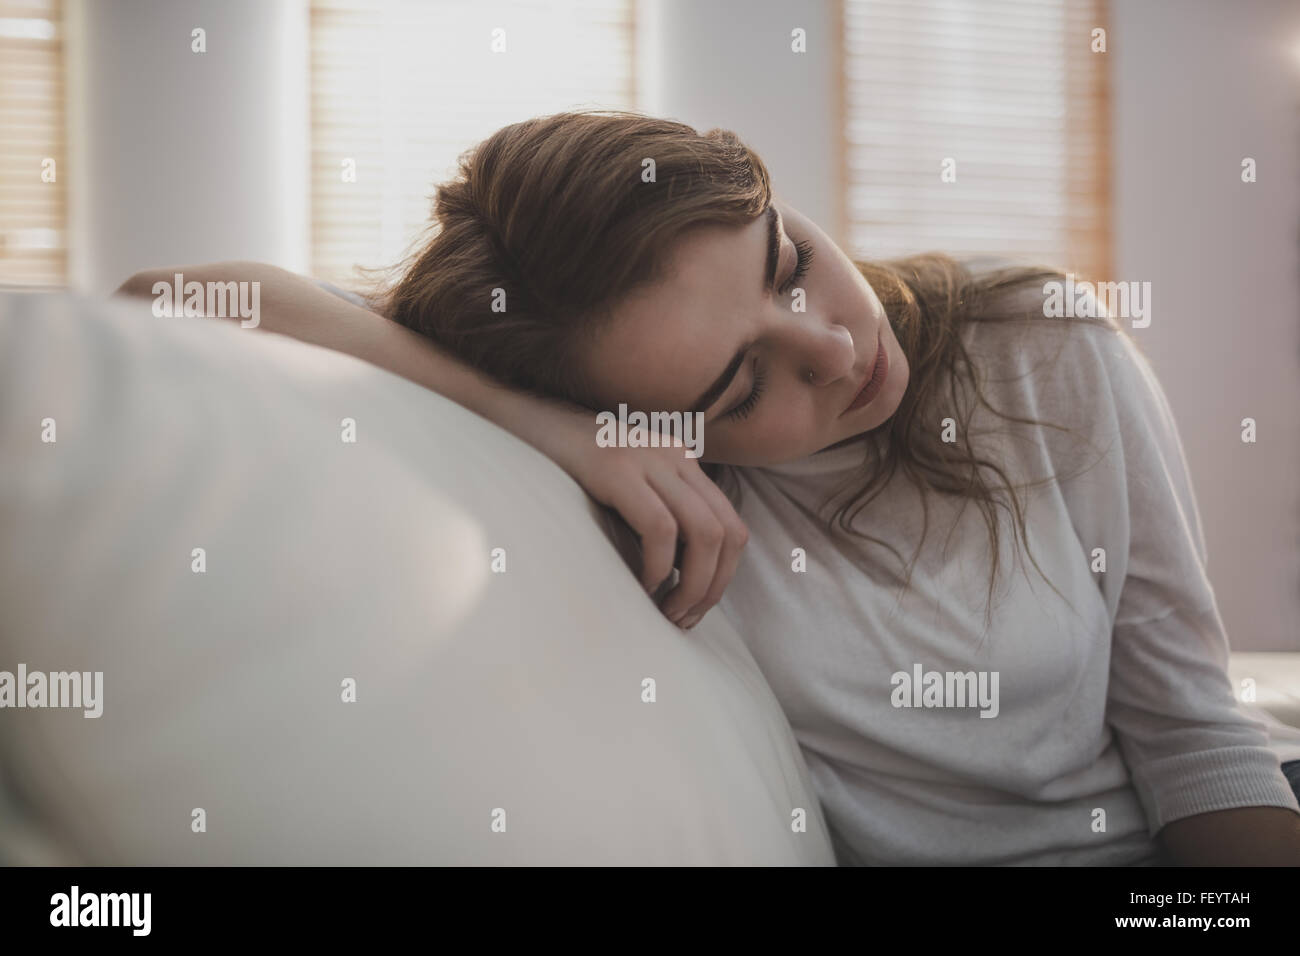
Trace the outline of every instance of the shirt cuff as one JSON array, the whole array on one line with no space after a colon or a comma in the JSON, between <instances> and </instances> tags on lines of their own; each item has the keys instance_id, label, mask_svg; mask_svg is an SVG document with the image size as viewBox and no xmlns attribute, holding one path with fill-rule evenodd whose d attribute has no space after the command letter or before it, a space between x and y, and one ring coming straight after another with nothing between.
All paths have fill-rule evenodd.
<instances>
[{"instance_id":1,"label":"shirt cuff","mask_svg":"<svg viewBox=\"0 0 1300 956\"><path fill-rule=\"evenodd\" d=\"M1149 831L1152 838L1167 824L1185 817L1226 809L1260 806L1282 807L1300 813L1300 803L1281 770L1277 754L1265 747L1242 745L1175 755L1155 760L1131 770L1134 784L1149 821Z\"/></svg>"}]
</instances>

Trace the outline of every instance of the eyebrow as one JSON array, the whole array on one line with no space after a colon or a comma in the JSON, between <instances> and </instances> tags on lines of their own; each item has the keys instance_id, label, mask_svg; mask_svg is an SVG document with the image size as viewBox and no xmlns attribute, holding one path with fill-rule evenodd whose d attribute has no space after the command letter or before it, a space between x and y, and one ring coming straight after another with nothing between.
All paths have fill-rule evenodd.
<instances>
[{"instance_id":1,"label":"eyebrow","mask_svg":"<svg viewBox=\"0 0 1300 956\"><path fill-rule=\"evenodd\" d=\"M742 344L718 378L704 391L690 409L691 414L705 411L713 405L726 391L743 364L746 354L755 342L751 340ZM763 290L765 295L771 292L774 285L780 250L780 217L774 205L769 205L766 213L768 234Z\"/></svg>"}]
</instances>

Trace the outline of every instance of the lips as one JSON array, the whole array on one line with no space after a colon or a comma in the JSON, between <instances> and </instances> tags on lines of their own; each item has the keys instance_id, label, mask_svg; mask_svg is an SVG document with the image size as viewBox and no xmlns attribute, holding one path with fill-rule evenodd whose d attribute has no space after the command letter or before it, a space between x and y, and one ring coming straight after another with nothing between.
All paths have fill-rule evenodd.
<instances>
[{"instance_id":1,"label":"lips","mask_svg":"<svg viewBox=\"0 0 1300 956\"><path fill-rule=\"evenodd\" d=\"M884 346L883 335L878 339L878 350L870 378L865 384L842 414L846 414L867 405L877 397L887 379L889 368L888 357Z\"/></svg>"}]
</instances>

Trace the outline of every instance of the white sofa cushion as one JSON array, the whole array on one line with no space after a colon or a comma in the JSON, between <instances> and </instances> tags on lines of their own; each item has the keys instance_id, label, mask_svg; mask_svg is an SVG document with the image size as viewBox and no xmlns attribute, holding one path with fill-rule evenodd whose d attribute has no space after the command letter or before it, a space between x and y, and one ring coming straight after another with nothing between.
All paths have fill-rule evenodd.
<instances>
[{"instance_id":1,"label":"white sofa cushion","mask_svg":"<svg viewBox=\"0 0 1300 956\"><path fill-rule=\"evenodd\" d=\"M1235 693L1248 715L1266 722L1270 729L1275 748L1283 761L1300 759L1300 652L1235 652L1230 655L1228 674ZM1285 734L1279 732L1276 721L1284 725L1292 732Z\"/></svg>"},{"instance_id":2,"label":"white sofa cushion","mask_svg":"<svg viewBox=\"0 0 1300 956\"><path fill-rule=\"evenodd\" d=\"M6 294L0 305L0 670L103 672L103 715L93 719L71 709L0 709L0 781L7 782L11 858L35 862L33 821L14 824L15 805L38 813L41 831L71 860L96 864L834 864L831 842L790 728L748 651L718 610L685 635L661 617L602 531L599 509L565 473L530 447L447 399L356 359L223 320L153 318L147 302ZM506 573L491 571L493 548L505 549ZM191 830L195 807L206 812L206 833ZM342 701L344 680L356 681L356 702ZM44 419L55 421L55 442L42 442ZM356 442L342 441L346 418L356 422ZM195 548L205 549L206 571L193 571ZM642 701L646 679L656 682L656 702ZM802 809L808 831L791 827Z\"/></svg>"}]
</instances>

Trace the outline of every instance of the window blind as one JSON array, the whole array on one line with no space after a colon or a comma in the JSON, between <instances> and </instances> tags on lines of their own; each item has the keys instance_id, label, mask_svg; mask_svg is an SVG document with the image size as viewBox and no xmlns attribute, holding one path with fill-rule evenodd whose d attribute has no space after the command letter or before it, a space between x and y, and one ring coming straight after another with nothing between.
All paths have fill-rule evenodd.
<instances>
[{"instance_id":1,"label":"window blind","mask_svg":"<svg viewBox=\"0 0 1300 956\"><path fill-rule=\"evenodd\" d=\"M1103 279L1110 278L1109 170L1107 53L1092 52L1092 29L1105 27L1106 0L844 0L843 21L846 228L849 250L864 258L882 258L924 251L1008 255ZM955 160L955 182L940 181L945 159Z\"/></svg>"},{"instance_id":2,"label":"window blind","mask_svg":"<svg viewBox=\"0 0 1300 956\"><path fill-rule=\"evenodd\" d=\"M41 286L60 285L65 282L67 265L64 231L66 213L63 55L60 0L0 0L0 282Z\"/></svg>"},{"instance_id":3,"label":"window blind","mask_svg":"<svg viewBox=\"0 0 1300 956\"><path fill-rule=\"evenodd\" d=\"M634 101L633 0L532 0L487 4L470 0L442 0L438 4L405 0L311 0L312 269L316 276L345 285L355 278L354 266L388 266L400 258L430 219L435 185L453 176L457 156L503 126L538 115L579 107L632 108ZM348 161L353 163L355 181L349 181Z\"/></svg>"}]
</instances>

